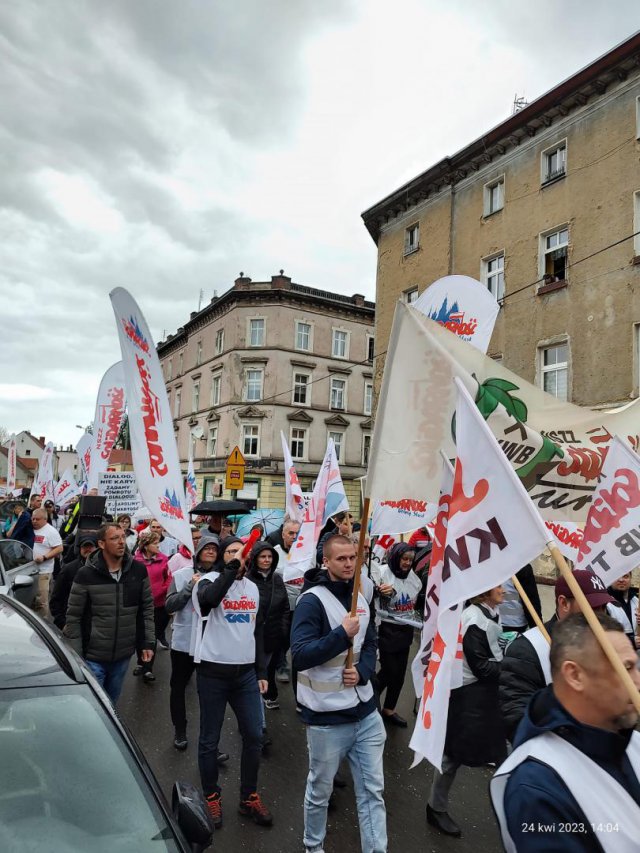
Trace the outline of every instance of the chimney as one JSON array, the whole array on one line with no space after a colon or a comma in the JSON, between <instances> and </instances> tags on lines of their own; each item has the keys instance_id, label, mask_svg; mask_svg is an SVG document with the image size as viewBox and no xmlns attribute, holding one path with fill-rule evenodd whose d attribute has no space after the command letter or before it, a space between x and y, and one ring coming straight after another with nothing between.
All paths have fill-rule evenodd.
<instances>
[{"instance_id":1,"label":"chimney","mask_svg":"<svg viewBox=\"0 0 640 853\"><path fill-rule=\"evenodd\" d=\"M272 276L271 281L272 285L272 289L290 289L291 282L291 278L284 275L284 271L282 268L277 276Z\"/></svg>"},{"instance_id":2,"label":"chimney","mask_svg":"<svg viewBox=\"0 0 640 853\"><path fill-rule=\"evenodd\" d=\"M191 321L194 317L196 317L198 312L197 311L194 311L190 312L190 317Z\"/></svg>"},{"instance_id":3,"label":"chimney","mask_svg":"<svg viewBox=\"0 0 640 853\"><path fill-rule=\"evenodd\" d=\"M235 279L234 284L234 288L240 290L248 290L252 281L250 277L245 277L244 272L241 271L238 278Z\"/></svg>"},{"instance_id":4,"label":"chimney","mask_svg":"<svg viewBox=\"0 0 640 853\"><path fill-rule=\"evenodd\" d=\"M39 440L44 446L46 443L45 438L44 436L40 436L39 439Z\"/></svg>"},{"instance_id":5,"label":"chimney","mask_svg":"<svg viewBox=\"0 0 640 853\"><path fill-rule=\"evenodd\" d=\"M358 307L364 307L364 304L365 300L364 295L360 294L353 294L352 299L353 303Z\"/></svg>"}]
</instances>

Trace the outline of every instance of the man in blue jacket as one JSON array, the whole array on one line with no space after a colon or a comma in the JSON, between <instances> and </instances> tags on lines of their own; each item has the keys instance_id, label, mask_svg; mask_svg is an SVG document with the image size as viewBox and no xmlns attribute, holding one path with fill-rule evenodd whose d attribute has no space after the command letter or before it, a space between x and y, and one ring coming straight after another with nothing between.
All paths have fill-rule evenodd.
<instances>
[{"instance_id":1,"label":"man in blue jacket","mask_svg":"<svg viewBox=\"0 0 640 853\"><path fill-rule=\"evenodd\" d=\"M386 815L384 800L383 752L385 733L371 683L376 663L376 637L366 598L359 593L356 617L350 615L356 559L355 548L350 538L337 534L325 541L322 569L312 569L305 574L305 583L294 613L291 640L293 664L298 673L297 694L303 720L308 726L309 771L304 802L304 842L307 853L321 853L326 832L327 809L335 775L342 759L348 757L354 782L363 853L384 853L387 848ZM354 653L352 666L346 667L347 653L352 645Z\"/></svg>"},{"instance_id":2,"label":"man in blue jacket","mask_svg":"<svg viewBox=\"0 0 640 853\"><path fill-rule=\"evenodd\" d=\"M552 684L534 695L516 734L513 753L499 769L491 783L492 800L499 821L506 850L521 853L541 853L561 850L565 853L617 853L640 850L640 735L633 731L639 717L624 685L604 654L583 615L578 613L558 623L553 627L551 653ZM637 655L620 624L606 614L597 618L636 686L640 688L640 673L637 668Z\"/></svg>"}]
</instances>

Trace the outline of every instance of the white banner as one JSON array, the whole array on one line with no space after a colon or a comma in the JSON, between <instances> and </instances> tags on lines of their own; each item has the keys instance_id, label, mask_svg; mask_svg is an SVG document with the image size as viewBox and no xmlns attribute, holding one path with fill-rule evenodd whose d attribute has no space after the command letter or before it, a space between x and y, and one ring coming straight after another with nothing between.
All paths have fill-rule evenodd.
<instances>
[{"instance_id":1,"label":"white banner","mask_svg":"<svg viewBox=\"0 0 640 853\"><path fill-rule=\"evenodd\" d=\"M164 379L157 353L146 322L136 302L124 288L116 288L110 294L119 335L124 371L133 463L139 489L144 503L168 532L192 552L193 546L185 494L172 420Z\"/></svg>"},{"instance_id":2,"label":"white banner","mask_svg":"<svg viewBox=\"0 0 640 853\"><path fill-rule=\"evenodd\" d=\"M54 445L50 441L45 447L39 463L37 474L31 491L31 495L39 495L43 502L48 499L53 500L55 487L54 484L53 467Z\"/></svg>"},{"instance_id":3,"label":"white banner","mask_svg":"<svg viewBox=\"0 0 640 853\"><path fill-rule=\"evenodd\" d=\"M640 414L637 401L614 412L592 411L561 401L520 378L403 303L398 303L385 365L380 401L374 429L367 481L370 500L438 500L440 483L440 449L450 457L455 456L453 437L455 430L455 398L453 378L460 377L542 516L549 521L585 521L610 440L617 433L627 439L634 448L638 446Z\"/></svg>"},{"instance_id":4,"label":"white banner","mask_svg":"<svg viewBox=\"0 0 640 853\"><path fill-rule=\"evenodd\" d=\"M297 522L302 523L304 517L305 509L302 491L298 477L284 433L281 430L281 439L283 451L283 459L285 479L285 511L288 517Z\"/></svg>"},{"instance_id":5,"label":"white banner","mask_svg":"<svg viewBox=\"0 0 640 853\"><path fill-rule=\"evenodd\" d=\"M189 450L188 469L185 484L185 490L188 510L192 510L198 502L197 486L194 469L193 456L193 441L191 435L189 437Z\"/></svg>"},{"instance_id":6,"label":"white banner","mask_svg":"<svg viewBox=\"0 0 640 853\"><path fill-rule=\"evenodd\" d=\"M413 499L405 499L403 500L388 500L376 501L374 505L370 529L370 535L376 535L410 533L432 522L436 515L438 508L436 504Z\"/></svg>"},{"instance_id":7,"label":"white banner","mask_svg":"<svg viewBox=\"0 0 640 853\"><path fill-rule=\"evenodd\" d=\"M125 416L125 391L123 366L121 361L111 366L104 375L99 387L93 424L93 440L90 452L90 460L88 482L89 489L98 487L100 474L107 470L110 456Z\"/></svg>"},{"instance_id":8,"label":"white banner","mask_svg":"<svg viewBox=\"0 0 640 853\"><path fill-rule=\"evenodd\" d=\"M134 472L102 472L99 478L99 493L107 498L105 512L115 517L122 514L133 515L142 505Z\"/></svg>"},{"instance_id":9,"label":"white banner","mask_svg":"<svg viewBox=\"0 0 640 853\"><path fill-rule=\"evenodd\" d=\"M81 493L81 489L76 482L73 473L72 469L68 468L64 472L60 478L55 488L54 499L54 503L60 507L64 507L75 497Z\"/></svg>"},{"instance_id":10,"label":"white banner","mask_svg":"<svg viewBox=\"0 0 640 853\"><path fill-rule=\"evenodd\" d=\"M7 490L10 494L16 489L17 469L17 447L15 434L12 434L9 445L8 452L7 486Z\"/></svg>"},{"instance_id":11,"label":"white banner","mask_svg":"<svg viewBox=\"0 0 640 853\"><path fill-rule=\"evenodd\" d=\"M91 463L91 455L93 444L93 437L90 433L86 432L79 440L76 446L76 452L80 461L82 475L81 480L84 485L88 482Z\"/></svg>"},{"instance_id":12,"label":"white banner","mask_svg":"<svg viewBox=\"0 0 640 853\"><path fill-rule=\"evenodd\" d=\"M546 521L545 524L555 540L558 548L563 555L575 563L577 559L580 546L583 536L583 525L575 522L554 522Z\"/></svg>"},{"instance_id":13,"label":"white banner","mask_svg":"<svg viewBox=\"0 0 640 853\"><path fill-rule=\"evenodd\" d=\"M467 276L459 275L452 275L440 279L429 286L412 306L463 340L469 342L483 353L487 351L499 310L499 304L487 288L478 281Z\"/></svg>"},{"instance_id":14,"label":"white banner","mask_svg":"<svg viewBox=\"0 0 640 853\"><path fill-rule=\"evenodd\" d=\"M640 457L627 446L618 436L614 436L604 464L600 481L590 508L577 561L576 568L590 569L596 573L607 587L624 574L635 569L640 563Z\"/></svg>"}]
</instances>

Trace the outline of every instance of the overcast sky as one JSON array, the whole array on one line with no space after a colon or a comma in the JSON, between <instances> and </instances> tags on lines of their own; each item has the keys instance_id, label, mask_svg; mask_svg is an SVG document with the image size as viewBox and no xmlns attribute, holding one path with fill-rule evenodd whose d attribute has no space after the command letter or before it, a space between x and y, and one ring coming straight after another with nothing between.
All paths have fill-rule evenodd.
<instances>
[{"instance_id":1,"label":"overcast sky","mask_svg":"<svg viewBox=\"0 0 640 853\"><path fill-rule=\"evenodd\" d=\"M533 99L640 29L638 1L519 0L263 0L1 0L0 11L0 425L15 433L26 428L59 444L75 443L91 419L101 374L121 356L108 293L115 286L127 287L138 301L157 341L187 320L203 289L205 301L229 288L241 269L255 280L267 280L282 267L297 283L375 298L376 250L359 217L362 211L441 158L452 153L510 115L515 93Z\"/></svg>"}]
</instances>

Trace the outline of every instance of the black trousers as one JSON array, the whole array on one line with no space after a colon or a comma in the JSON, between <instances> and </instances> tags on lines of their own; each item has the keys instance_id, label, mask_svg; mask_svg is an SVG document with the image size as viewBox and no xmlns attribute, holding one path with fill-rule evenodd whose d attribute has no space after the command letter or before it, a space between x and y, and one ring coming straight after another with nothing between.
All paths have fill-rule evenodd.
<instances>
[{"instance_id":1,"label":"black trousers","mask_svg":"<svg viewBox=\"0 0 640 853\"><path fill-rule=\"evenodd\" d=\"M404 681L410 652L410 646L403 650L395 652L388 652L380 651L380 669L377 675L377 682L379 695L386 690L383 708L389 710L394 710L398 702Z\"/></svg>"},{"instance_id":2,"label":"black trousers","mask_svg":"<svg viewBox=\"0 0 640 853\"><path fill-rule=\"evenodd\" d=\"M170 621L170 616L163 607L154 607L154 626L156 639L165 639L165 633ZM152 672L155 659L155 653L150 662L143 662L140 653L138 653L137 664L143 667L143 672ZM157 642L156 644L156 652L157 654Z\"/></svg>"},{"instance_id":3,"label":"black trousers","mask_svg":"<svg viewBox=\"0 0 640 853\"><path fill-rule=\"evenodd\" d=\"M172 649L170 653L171 657L170 700L170 712L173 725L177 733L185 734L187 729L186 706L185 695L187 686L195 669L194 659L186 652L177 651Z\"/></svg>"}]
</instances>

